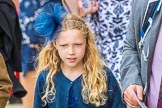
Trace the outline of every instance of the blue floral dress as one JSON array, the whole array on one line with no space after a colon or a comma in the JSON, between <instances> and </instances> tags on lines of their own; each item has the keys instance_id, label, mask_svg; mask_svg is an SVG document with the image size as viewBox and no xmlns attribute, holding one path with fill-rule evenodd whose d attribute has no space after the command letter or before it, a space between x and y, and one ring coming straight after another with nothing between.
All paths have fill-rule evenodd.
<instances>
[{"instance_id":1,"label":"blue floral dress","mask_svg":"<svg viewBox=\"0 0 162 108\"><path fill-rule=\"evenodd\" d=\"M38 51L38 47L42 45L44 41L44 39L43 38L36 35L34 31L33 26L35 20L37 16L41 10L42 6L49 2L60 2L61 4L61 0L20 0L20 11L19 18L22 32L23 38L22 43L22 47L21 51L22 55L22 69L25 77L26 73L26 72L34 70L36 62L35 59L37 55Z\"/></svg>"},{"instance_id":2,"label":"blue floral dress","mask_svg":"<svg viewBox=\"0 0 162 108\"><path fill-rule=\"evenodd\" d=\"M96 14L86 16L86 19L89 23L95 34L95 41L101 55L103 59L112 71L119 83L120 81L120 64L122 57L121 57L123 50L123 40L125 39L127 31L127 27L129 22L131 10L131 0L95 0L98 1L100 4L99 9Z\"/></svg>"}]
</instances>

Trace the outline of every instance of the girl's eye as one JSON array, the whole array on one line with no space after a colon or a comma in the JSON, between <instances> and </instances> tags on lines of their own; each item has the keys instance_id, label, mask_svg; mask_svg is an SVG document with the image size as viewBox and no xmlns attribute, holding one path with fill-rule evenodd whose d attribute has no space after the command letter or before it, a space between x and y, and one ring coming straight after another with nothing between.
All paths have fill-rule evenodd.
<instances>
[{"instance_id":1,"label":"girl's eye","mask_svg":"<svg viewBox=\"0 0 162 108\"><path fill-rule=\"evenodd\" d=\"M74 44L78 46L83 45L80 43L76 43L78 44Z\"/></svg>"},{"instance_id":2,"label":"girl's eye","mask_svg":"<svg viewBox=\"0 0 162 108\"><path fill-rule=\"evenodd\" d=\"M68 46L65 44L59 46L63 47Z\"/></svg>"}]
</instances>

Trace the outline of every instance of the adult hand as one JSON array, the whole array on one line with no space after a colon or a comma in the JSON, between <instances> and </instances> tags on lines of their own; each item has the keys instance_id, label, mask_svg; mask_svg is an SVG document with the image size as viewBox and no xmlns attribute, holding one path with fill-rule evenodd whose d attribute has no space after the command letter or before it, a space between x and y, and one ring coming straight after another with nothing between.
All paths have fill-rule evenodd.
<instances>
[{"instance_id":1,"label":"adult hand","mask_svg":"<svg viewBox=\"0 0 162 108\"><path fill-rule=\"evenodd\" d=\"M128 106L130 106L132 108L140 108L140 106L137 100L138 97L139 100L143 100L143 87L139 85L130 85L124 92L124 100Z\"/></svg>"},{"instance_id":2,"label":"adult hand","mask_svg":"<svg viewBox=\"0 0 162 108\"><path fill-rule=\"evenodd\" d=\"M98 9L99 7L99 2L96 2L92 0L89 1L88 8L85 9L83 6L83 4L82 0L78 0L79 14L82 16L86 16L87 14L91 14L95 13Z\"/></svg>"}]
</instances>

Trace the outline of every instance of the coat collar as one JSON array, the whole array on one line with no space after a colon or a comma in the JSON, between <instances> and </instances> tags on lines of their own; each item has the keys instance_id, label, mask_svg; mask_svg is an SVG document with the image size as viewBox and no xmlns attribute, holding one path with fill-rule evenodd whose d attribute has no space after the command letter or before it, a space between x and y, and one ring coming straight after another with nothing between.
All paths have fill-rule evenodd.
<instances>
[{"instance_id":1,"label":"coat collar","mask_svg":"<svg viewBox=\"0 0 162 108\"><path fill-rule=\"evenodd\" d=\"M145 13L142 24L142 27L140 31L140 39L141 37L139 44L139 48L141 49L143 47L144 41L148 33L152 27L153 23L153 20L154 22L156 15L157 17L157 13L160 11L161 3L162 1L160 0L149 0L147 4L147 6L145 10Z\"/></svg>"}]
</instances>

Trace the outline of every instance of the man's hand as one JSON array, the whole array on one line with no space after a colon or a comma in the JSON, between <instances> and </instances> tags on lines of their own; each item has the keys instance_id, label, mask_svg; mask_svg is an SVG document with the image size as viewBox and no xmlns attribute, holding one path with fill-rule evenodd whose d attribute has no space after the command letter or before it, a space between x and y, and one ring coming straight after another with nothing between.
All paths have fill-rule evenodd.
<instances>
[{"instance_id":1,"label":"man's hand","mask_svg":"<svg viewBox=\"0 0 162 108\"><path fill-rule=\"evenodd\" d=\"M99 2L96 2L92 0L90 1L87 9L84 9L83 5L82 0L78 0L79 14L82 16L86 16L88 14L92 14L96 12L98 10L99 6Z\"/></svg>"},{"instance_id":2,"label":"man's hand","mask_svg":"<svg viewBox=\"0 0 162 108\"><path fill-rule=\"evenodd\" d=\"M143 100L143 87L139 85L130 85L124 92L124 100L128 106L130 106L132 108L140 108L140 106L137 100L138 99L139 100Z\"/></svg>"}]
</instances>

